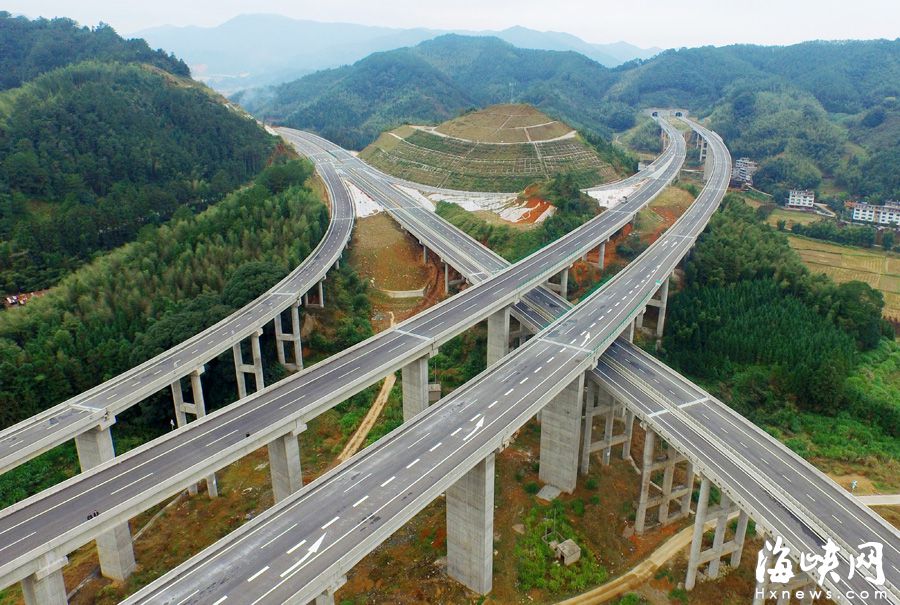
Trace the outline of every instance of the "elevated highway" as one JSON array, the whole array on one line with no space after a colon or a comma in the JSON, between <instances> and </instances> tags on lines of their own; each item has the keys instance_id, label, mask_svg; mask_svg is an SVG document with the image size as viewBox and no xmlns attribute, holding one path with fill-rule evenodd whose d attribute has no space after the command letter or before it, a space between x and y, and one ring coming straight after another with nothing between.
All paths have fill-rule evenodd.
<instances>
[{"instance_id":1,"label":"elevated highway","mask_svg":"<svg viewBox=\"0 0 900 605\"><path fill-rule=\"evenodd\" d=\"M22 580L35 597L32 602L59 602L61 570L70 551L121 526L130 518L263 445L268 445L276 498L283 498L301 485L296 436L305 428L305 422L377 381L389 373L413 364L417 367L443 343L465 329L506 307L609 237L669 182L680 167L671 165L618 211L605 213L509 269L374 338L186 426L4 510L0 516L0 585ZM123 552L121 536L114 536L111 547L114 552Z\"/></svg>"},{"instance_id":2,"label":"elevated highway","mask_svg":"<svg viewBox=\"0 0 900 605\"><path fill-rule=\"evenodd\" d=\"M643 307L693 243L724 194L730 170L724 145L713 159L715 177L688 212L633 264L615 276L607 285L477 377L434 406L423 411L395 431L129 599L130 603L305 603L334 592L347 570L441 493L448 492L448 568L450 573L478 592L489 591L493 540L493 456L537 411L542 411L541 475L554 484L566 483L577 474L578 443L567 442L566 427L579 426L585 372L595 367L599 357Z\"/></svg>"}]
</instances>

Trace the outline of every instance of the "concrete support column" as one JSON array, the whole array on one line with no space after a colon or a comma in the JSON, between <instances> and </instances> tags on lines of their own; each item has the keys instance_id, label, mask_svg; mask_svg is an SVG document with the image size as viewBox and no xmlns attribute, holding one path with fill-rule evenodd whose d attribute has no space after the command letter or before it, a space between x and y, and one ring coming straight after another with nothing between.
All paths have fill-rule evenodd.
<instances>
[{"instance_id":1,"label":"concrete support column","mask_svg":"<svg viewBox=\"0 0 900 605\"><path fill-rule=\"evenodd\" d=\"M423 243L422 247L423 257L423 264L427 264L427 259L428 261L427 255L428 249Z\"/></svg>"},{"instance_id":2,"label":"concrete support column","mask_svg":"<svg viewBox=\"0 0 900 605\"><path fill-rule=\"evenodd\" d=\"M691 590L695 585L703 539L704 529L707 517L707 511L711 485L710 480L704 477L701 482L699 495L696 512L685 585L685 590Z\"/></svg>"},{"instance_id":3,"label":"concrete support column","mask_svg":"<svg viewBox=\"0 0 900 605\"><path fill-rule=\"evenodd\" d=\"M428 407L428 356L426 355L402 367L401 376L403 415L403 420L407 421Z\"/></svg>"},{"instance_id":4,"label":"concrete support column","mask_svg":"<svg viewBox=\"0 0 900 605\"><path fill-rule=\"evenodd\" d=\"M290 371L297 371L303 368L302 347L300 334L301 326L299 315L299 300L290 306L291 324L291 332L286 334L283 329L281 312L276 315L274 321L276 337L276 350L278 362ZM285 351L285 343L291 343L292 347L292 361L287 361L288 356Z\"/></svg>"},{"instance_id":5,"label":"concrete support column","mask_svg":"<svg viewBox=\"0 0 900 605\"><path fill-rule=\"evenodd\" d=\"M205 368L202 366L189 374L191 386L193 402L184 402L182 387L180 379L170 385L172 393L177 424L179 428L187 424L187 414L192 414L198 419L205 416L205 404L202 387L201 376ZM214 473L206 477L208 495L215 498L218 494L216 478ZM192 485L187 489L191 495L196 495L198 490L196 485Z\"/></svg>"},{"instance_id":6,"label":"concrete support column","mask_svg":"<svg viewBox=\"0 0 900 605\"><path fill-rule=\"evenodd\" d=\"M577 479L579 458L579 425L581 421L582 401L585 380L583 372L559 393L541 412L541 430L539 478L545 483L550 484L567 493L574 491Z\"/></svg>"},{"instance_id":7,"label":"concrete support column","mask_svg":"<svg viewBox=\"0 0 900 605\"><path fill-rule=\"evenodd\" d=\"M567 266L560 274L560 295L563 299L567 299L568 287L569 269Z\"/></svg>"},{"instance_id":8,"label":"concrete support column","mask_svg":"<svg viewBox=\"0 0 900 605\"><path fill-rule=\"evenodd\" d=\"M630 410L626 409L625 418L625 439L623 443L622 456L623 461L632 458L630 453L632 444L634 421L634 413Z\"/></svg>"},{"instance_id":9,"label":"concrete support column","mask_svg":"<svg viewBox=\"0 0 900 605\"><path fill-rule=\"evenodd\" d=\"M280 502L301 488L303 484L299 443L299 434L307 428L304 424L300 424L290 432L269 443L267 447L269 459L271 479L275 503Z\"/></svg>"},{"instance_id":10,"label":"concrete support column","mask_svg":"<svg viewBox=\"0 0 900 605\"><path fill-rule=\"evenodd\" d=\"M594 381L586 380L585 391L582 436L581 444L582 444L580 467L580 471L583 476L589 473L591 447L593 439L593 426L594 412L596 405L598 386Z\"/></svg>"},{"instance_id":11,"label":"concrete support column","mask_svg":"<svg viewBox=\"0 0 900 605\"><path fill-rule=\"evenodd\" d=\"M278 362L290 371L295 372L303 369L303 346L300 340L300 302L296 301L290 306L291 318L291 329L290 333L285 334L281 321L281 313L275 316L275 352L278 356ZM285 343L290 343L292 348L291 361L287 361L288 356L285 352Z\"/></svg>"},{"instance_id":12,"label":"concrete support column","mask_svg":"<svg viewBox=\"0 0 900 605\"><path fill-rule=\"evenodd\" d=\"M598 251L599 252L597 266L599 269L603 269L605 265L605 259L606 241L600 244Z\"/></svg>"},{"instance_id":13,"label":"concrete support column","mask_svg":"<svg viewBox=\"0 0 900 605\"><path fill-rule=\"evenodd\" d=\"M446 493L447 557L447 570L449 575L475 592L481 594L488 594L492 587L494 491L495 459L493 452L456 482Z\"/></svg>"},{"instance_id":14,"label":"concrete support column","mask_svg":"<svg viewBox=\"0 0 900 605\"><path fill-rule=\"evenodd\" d=\"M643 322L644 318L645 310L642 310L636 317L634 321L634 326L639 329L643 327Z\"/></svg>"},{"instance_id":15,"label":"concrete support column","mask_svg":"<svg viewBox=\"0 0 900 605\"><path fill-rule=\"evenodd\" d=\"M251 340L252 365L243 363L242 342L235 343L232 348L237 382L238 394L239 399L245 398L248 394L246 385L245 374L253 374L255 378L255 392L261 391L264 387L264 382L262 366L262 360L259 339L262 335L262 331L260 328L250 336Z\"/></svg>"},{"instance_id":16,"label":"concrete support column","mask_svg":"<svg viewBox=\"0 0 900 605\"><path fill-rule=\"evenodd\" d=\"M675 469L674 461L670 464L666 464L663 470L662 497L658 509L658 520L661 525L667 524L669 517L669 508L671 500ZM675 456L675 452L670 446L666 453L667 460L672 460Z\"/></svg>"},{"instance_id":17,"label":"concrete support column","mask_svg":"<svg viewBox=\"0 0 900 605\"><path fill-rule=\"evenodd\" d=\"M324 308L325 304L324 295L324 285L323 287L324 280L320 280L318 283L318 292L319 306Z\"/></svg>"},{"instance_id":18,"label":"concrete support column","mask_svg":"<svg viewBox=\"0 0 900 605\"><path fill-rule=\"evenodd\" d=\"M656 332L657 337L661 338L663 334L669 288L669 278L666 278L663 283L659 291L660 299L660 303L657 323Z\"/></svg>"},{"instance_id":19,"label":"concrete support column","mask_svg":"<svg viewBox=\"0 0 900 605\"><path fill-rule=\"evenodd\" d=\"M728 520L728 516L727 512L730 508L730 498L723 492L720 496L720 506L723 511L717 518L713 541L712 549L716 552L721 552L724 543ZM718 577L721 557L716 556L709 562L707 574L709 578L713 579Z\"/></svg>"},{"instance_id":20,"label":"concrete support column","mask_svg":"<svg viewBox=\"0 0 900 605\"><path fill-rule=\"evenodd\" d=\"M737 525L735 531L735 535L734 539L736 546L735 550L732 552L729 564L732 569L736 569L740 565L743 547L744 547L749 520L748 514L741 509L739 516Z\"/></svg>"},{"instance_id":21,"label":"concrete support column","mask_svg":"<svg viewBox=\"0 0 900 605\"><path fill-rule=\"evenodd\" d=\"M608 403L605 416L604 425L604 440L605 446L602 452L602 465L609 466L611 460L612 442L616 408L616 401L610 396L608 396Z\"/></svg>"},{"instance_id":22,"label":"concrete support column","mask_svg":"<svg viewBox=\"0 0 900 605\"><path fill-rule=\"evenodd\" d=\"M68 562L67 556L57 557L52 554L44 555L42 569L22 580L22 591L26 605L66 605L68 600L62 570Z\"/></svg>"},{"instance_id":23,"label":"concrete support column","mask_svg":"<svg viewBox=\"0 0 900 605\"><path fill-rule=\"evenodd\" d=\"M487 366L491 366L502 358L508 353L509 345L510 317L510 308L506 307L489 316L487 320L488 335L487 340Z\"/></svg>"},{"instance_id":24,"label":"concrete support column","mask_svg":"<svg viewBox=\"0 0 900 605\"><path fill-rule=\"evenodd\" d=\"M132 539L128 521L100 535L95 538L102 575L108 578L121 581L127 578L136 567ZM77 436L75 440L80 465L83 472L111 459L115 456L114 447L110 427L113 423L114 419Z\"/></svg>"},{"instance_id":25,"label":"concrete support column","mask_svg":"<svg viewBox=\"0 0 900 605\"><path fill-rule=\"evenodd\" d=\"M635 532L639 535L643 533L645 529L646 518L650 494L650 487L652 476L652 470L654 458L656 435L653 430L648 427L645 430L641 477L641 488L635 522Z\"/></svg>"},{"instance_id":26,"label":"concrete support column","mask_svg":"<svg viewBox=\"0 0 900 605\"><path fill-rule=\"evenodd\" d=\"M443 263L444 269L444 284L445 288L444 291L445 295L449 295L449 265L445 262Z\"/></svg>"}]
</instances>

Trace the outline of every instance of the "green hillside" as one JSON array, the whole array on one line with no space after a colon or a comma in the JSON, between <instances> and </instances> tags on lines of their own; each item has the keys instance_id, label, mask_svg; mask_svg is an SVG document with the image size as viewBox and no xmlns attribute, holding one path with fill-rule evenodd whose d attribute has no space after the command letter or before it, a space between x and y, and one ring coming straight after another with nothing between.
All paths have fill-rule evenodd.
<instances>
[{"instance_id":1,"label":"green hillside","mask_svg":"<svg viewBox=\"0 0 900 605\"><path fill-rule=\"evenodd\" d=\"M646 61L635 61L610 70L576 53L518 49L497 39L447 35L412 47L373 55L351 66L320 72L270 90L243 94L239 99L257 115L286 125L315 130L343 145L361 149L382 131L406 123L439 123L472 108L510 101L529 103L555 119L604 136L633 127L637 110L652 106L681 106L711 120L711 125L724 136L735 156L749 155L762 164L761 184L774 194L798 186L846 189L852 195L900 198L900 148L896 144L900 121L900 40L813 42L781 47L742 45L671 50Z\"/></svg>"},{"instance_id":2,"label":"green hillside","mask_svg":"<svg viewBox=\"0 0 900 605\"><path fill-rule=\"evenodd\" d=\"M123 40L108 28L88 30L66 20L32 21L0 17L1 44L29 57L32 70L22 70L20 76L44 72L18 87L0 92L0 288L5 292L22 292L48 287L96 253L131 241L144 225L162 222L183 207L204 208L246 181L264 167L275 147L275 140L248 117L227 107L222 99L181 74L184 63L146 49L146 45ZM47 43L48 30L72 44L59 48ZM54 52L54 62L39 61L40 48ZM65 59L93 56L93 60L74 63ZM52 62L66 65L46 71Z\"/></svg>"}]
</instances>

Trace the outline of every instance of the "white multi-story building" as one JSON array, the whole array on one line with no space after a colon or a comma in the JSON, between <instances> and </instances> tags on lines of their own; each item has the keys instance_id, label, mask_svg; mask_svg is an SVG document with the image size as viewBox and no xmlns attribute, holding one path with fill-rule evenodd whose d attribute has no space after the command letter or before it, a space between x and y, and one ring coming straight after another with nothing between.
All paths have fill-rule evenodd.
<instances>
[{"instance_id":1,"label":"white multi-story building","mask_svg":"<svg viewBox=\"0 0 900 605\"><path fill-rule=\"evenodd\" d=\"M882 225L900 225L900 203L892 201L888 201L883 205L876 205L865 202L851 202L846 202L845 206L853 211L851 217L853 221L866 222Z\"/></svg>"},{"instance_id":2,"label":"white multi-story building","mask_svg":"<svg viewBox=\"0 0 900 605\"><path fill-rule=\"evenodd\" d=\"M738 184L752 186L752 180L753 176L758 170L758 164L747 157L743 157L734 161L732 173L732 181Z\"/></svg>"},{"instance_id":3,"label":"white multi-story building","mask_svg":"<svg viewBox=\"0 0 900 605\"><path fill-rule=\"evenodd\" d=\"M788 206L800 208L813 208L815 203L815 195L814 191L808 190L790 190L788 204Z\"/></svg>"}]
</instances>

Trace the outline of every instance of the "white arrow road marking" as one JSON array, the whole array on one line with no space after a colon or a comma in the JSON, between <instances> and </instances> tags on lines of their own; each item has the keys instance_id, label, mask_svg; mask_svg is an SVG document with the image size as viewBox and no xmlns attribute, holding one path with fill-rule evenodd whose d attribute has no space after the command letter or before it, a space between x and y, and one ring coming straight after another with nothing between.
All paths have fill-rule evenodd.
<instances>
[{"instance_id":1,"label":"white arrow road marking","mask_svg":"<svg viewBox=\"0 0 900 605\"><path fill-rule=\"evenodd\" d=\"M591 336L590 332L586 333L584 341L581 346L583 346L587 343Z\"/></svg>"},{"instance_id":2,"label":"white arrow road marking","mask_svg":"<svg viewBox=\"0 0 900 605\"><path fill-rule=\"evenodd\" d=\"M473 431L468 434L463 440L465 442L481 429L484 425L484 417L483 417L481 418L480 418Z\"/></svg>"},{"instance_id":3,"label":"white arrow road marking","mask_svg":"<svg viewBox=\"0 0 900 605\"><path fill-rule=\"evenodd\" d=\"M326 535L324 532L321 537L311 546L309 548L307 552L302 558L280 575L281 579L285 577L303 564L307 559L318 551L322 544Z\"/></svg>"}]
</instances>

